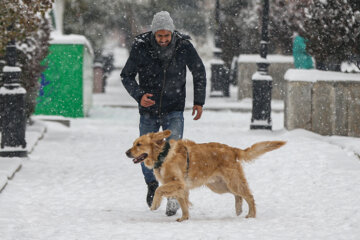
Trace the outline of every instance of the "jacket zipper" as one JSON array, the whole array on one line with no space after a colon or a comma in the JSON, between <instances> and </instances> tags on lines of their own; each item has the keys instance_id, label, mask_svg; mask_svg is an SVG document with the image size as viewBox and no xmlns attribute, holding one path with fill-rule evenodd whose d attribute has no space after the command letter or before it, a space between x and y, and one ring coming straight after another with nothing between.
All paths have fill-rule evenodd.
<instances>
[{"instance_id":1,"label":"jacket zipper","mask_svg":"<svg viewBox=\"0 0 360 240\"><path fill-rule=\"evenodd\" d=\"M161 114L162 100L165 87L166 77L166 69L164 69L164 74L162 88L160 97L159 110L159 115L161 118Z\"/></svg>"},{"instance_id":2,"label":"jacket zipper","mask_svg":"<svg viewBox=\"0 0 360 240\"><path fill-rule=\"evenodd\" d=\"M177 51L179 46L176 46L172 57L170 60L168 66L164 68L164 72L163 83L160 97L159 110L159 117L161 117L161 113L162 101L164 90L165 89L166 77L167 68L169 67L175 56L176 52Z\"/></svg>"}]
</instances>

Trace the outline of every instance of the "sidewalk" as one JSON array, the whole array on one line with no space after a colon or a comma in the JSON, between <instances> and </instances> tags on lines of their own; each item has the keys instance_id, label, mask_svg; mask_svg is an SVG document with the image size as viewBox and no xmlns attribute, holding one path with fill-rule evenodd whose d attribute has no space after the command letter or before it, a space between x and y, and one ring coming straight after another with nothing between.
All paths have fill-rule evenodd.
<instances>
[{"instance_id":1,"label":"sidewalk","mask_svg":"<svg viewBox=\"0 0 360 240\"><path fill-rule=\"evenodd\" d=\"M93 106L99 108L105 107L130 109L137 108L137 102L131 97L123 86L120 79L120 70L115 70L108 79L106 87L106 92L103 94L94 94L93 99ZM251 114L252 108L252 99L237 100L237 86L230 85L230 97L226 98L210 98L210 65L206 61L205 64L207 71L207 95L204 107L204 112L211 111L237 112ZM300 130L307 132L320 140L321 139L356 154L360 158L360 138L356 138L339 136L323 136L304 130ZM280 100L272 100L271 106L272 108L272 112L273 130L285 129L284 128L283 120L284 102ZM193 88L192 77L190 73L188 73L186 88L186 110L191 110L193 105Z\"/></svg>"},{"instance_id":2,"label":"sidewalk","mask_svg":"<svg viewBox=\"0 0 360 240\"><path fill-rule=\"evenodd\" d=\"M12 179L17 171L21 169L23 163L29 159L27 158L12 158L0 157L0 194L7 184L9 179ZM27 144L26 149L29 155L33 151L35 147L38 142L44 135L46 131L46 125L41 121L34 121L32 125L27 126L25 136L26 142ZM1 134L0 136L0 142L1 140Z\"/></svg>"},{"instance_id":3,"label":"sidewalk","mask_svg":"<svg viewBox=\"0 0 360 240\"><path fill-rule=\"evenodd\" d=\"M251 112L252 108L252 99L245 99L241 100L241 101L237 99L238 93L237 94L238 89L237 86L230 85L230 97L210 97L210 89L211 85L210 78L211 77L210 70L210 65L207 63L205 63L207 75L207 80L206 99L204 107L204 110L216 111L220 111L225 110L236 112ZM107 83L106 94L94 94L94 104L101 104L106 107L137 108L137 102L132 98L131 98L126 90L123 86L120 79L120 70L115 70L112 74ZM187 110L192 109L193 103L193 87L192 76L190 72L187 72L186 95L186 104L185 109ZM271 105L272 109L272 112L283 112L284 106L283 101L279 100L273 100Z\"/></svg>"},{"instance_id":4,"label":"sidewalk","mask_svg":"<svg viewBox=\"0 0 360 240\"><path fill-rule=\"evenodd\" d=\"M201 119L194 122L189 109L184 112L185 124L184 137L199 143L213 141L244 149L259 141L280 140L288 141L284 147L266 154L249 164L243 163L244 170L257 205L257 218L246 220L247 204L243 203L244 213L237 217L234 210L234 197L229 194L215 194L206 188L193 189L190 194L191 207L189 221L181 223L174 222L181 214L181 210L173 217L165 216L165 200L157 211L150 211L145 201L147 189L139 165L135 165L125 154L138 134L139 117L135 102L122 89L118 73L114 72L109 79L106 93L94 95L94 104L88 118L71 119L71 128L55 122L42 122L48 128L44 137L23 163L22 169L9 183L0 195L0 240L63 240L162 239L234 239L258 239L281 240L295 239L310 240L314 239L327 240L357 240L359 236L360 207L358 203L360 198L360 161L354 152L360 149L360 138L322 136L300 129L288 131L283 128L283 112L272 112L273 131L259 130L249 130L251 112L235 112L228 109L217 111L205 110ZM226 106L238 102L222 99L208 100L209 107L216 104ZM129 108L107 106L111 103L132 104ZM187 104L191 107L191 98Z\"/></svg>"}]
</instances>

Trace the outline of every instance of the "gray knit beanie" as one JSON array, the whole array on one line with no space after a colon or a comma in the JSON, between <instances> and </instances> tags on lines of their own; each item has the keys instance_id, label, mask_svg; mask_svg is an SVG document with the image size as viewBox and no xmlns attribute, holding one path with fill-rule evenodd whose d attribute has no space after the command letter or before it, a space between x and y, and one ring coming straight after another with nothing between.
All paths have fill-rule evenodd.
<instances>
[{"instance_id":1,"label":"gray knit beanie","mask_svg":"<svg viewBox=\"0 0 360 240\"><path fill-rule=\"evenodd\" d=\"M163 11L156 13L153 18L151 26L151 29L154 34L158 31L161 30L167 30L173 32L175 28L173 22L172 18L171 18L169 13L166 11Z\"/></svg>"}]
</instances>

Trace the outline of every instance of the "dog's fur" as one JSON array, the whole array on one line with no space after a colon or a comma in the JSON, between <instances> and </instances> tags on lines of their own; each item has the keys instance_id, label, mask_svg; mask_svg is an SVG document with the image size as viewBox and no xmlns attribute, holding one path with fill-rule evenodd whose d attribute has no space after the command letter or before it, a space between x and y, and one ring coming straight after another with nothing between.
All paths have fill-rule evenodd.
<instances>
[{"instance_id":1,"label":"dog's fur","mask_svg":"<svg viewBox=\"0 0 360 240\"><path fill-rule=\"evenodd\" d=\"M155 192L151 210L155 210L159 208L163 197L173 197L177 199L182 209L182 217L176 220L179 221L187 220L189 216L188 208L190 204L189 199L189 190L200 186L205 185L213 191L220 194L225 193L232 193L235 197L235 204L236 214L240 215L242 211L242 198L249 204L249 211L247 217L256 217L256 211L254 199L249 188L242 168L241 161L249 161L269 151L275 150L286 143L282 141L271 141L259 142L244 150L219 143L210 143L198 144L189 140L170 140L170 149L161 167L153 170L156 178L161 184ZM171 131L165 130L166 131L155 133L149 133L138 138L134 141L133 146L126 153L128 157L135 158L133 163L138 163L144 161L145 166L150 169L153 169L156 162L165 145L165 139L171 135ZM189 156L189 167L187 163L187 156Z\"/></svg>"}]
</instances>

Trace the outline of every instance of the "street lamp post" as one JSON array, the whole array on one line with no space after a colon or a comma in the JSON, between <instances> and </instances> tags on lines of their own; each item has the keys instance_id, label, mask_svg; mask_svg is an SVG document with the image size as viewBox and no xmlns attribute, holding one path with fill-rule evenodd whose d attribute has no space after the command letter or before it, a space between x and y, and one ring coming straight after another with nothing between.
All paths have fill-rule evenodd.
<instances>
[{"instance_id":1,"label":"street lamp post","mask_svg":"<svg viewBox=\"0 0 360 240\"><path fill-rule=\"evenodd\" d=\"M250 129L265 129L272 130L271 109L271 99L272 81L272 77L268 73L268 66L270 65L266 58L267 57L268 45L269 41L268 34L269 10L269 0L264 0L263 12L262 21L262 30L260 48L260 58L261 59L258 63L257 61L258 71L253 74L252 79L253 98L252 115Z\"/></svg>"},{"instance_id":2,"label":"street lamp post","mask_svg":"<svg viewBox=\"0 0 360 240\"><path fill-rule=\"evenodd\" d=\"M27 155L25 136L26 121L25 104L25 99L26 91L20 84L21 69L16 66L16 58L17 60L15 40L11 40L7 46L5 60L6 58L6 64L3 68L3 85L0 89L0 96L2 99L2 123L1 142L0 157L26 157Z\"/></svg>"},{"instance_id":3,"label":"street lamp post","mask_svg":"<svg viewBox=\"0 0 360 240\"><path fill-rule=\"evenodd\" d=\"M214 39L215 47L213 50L213 58L211 61L211 88L210 97L230 97L229 84L229 69L225 65L222 59L222 51L220 41L220 35L219 31L220 21L219 17L220 5L219 0L216 0L215 11L215 17L216 27L214 35L215 41Z\"/></svg>"}]
</instances>

